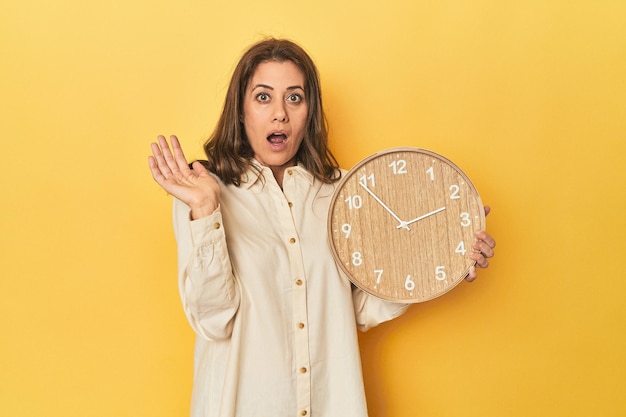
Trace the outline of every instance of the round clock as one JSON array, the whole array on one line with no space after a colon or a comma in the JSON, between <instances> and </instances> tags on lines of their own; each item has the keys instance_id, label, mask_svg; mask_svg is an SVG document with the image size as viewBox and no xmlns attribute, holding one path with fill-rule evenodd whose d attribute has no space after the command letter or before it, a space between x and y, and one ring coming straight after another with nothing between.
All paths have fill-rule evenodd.
<instances>
[{"instance_id":1,"label":"round clock","mask_svg":"<svg viewBox=\"0 0 626 417\"><path fill-rule=\"evenodd\" d=\"M411 148L393 148L369 156L348 171L337 187L330 203L328 226L329 243L336 261L354 284L370 294L386 300L407 303L415 303L430 300L447 292L464 279L475 262L469 257L475 240L474 231L485 229L484 209L477 191L467 176L453 163L442 156L427 150Z\"/></svg>"}]
</instances>

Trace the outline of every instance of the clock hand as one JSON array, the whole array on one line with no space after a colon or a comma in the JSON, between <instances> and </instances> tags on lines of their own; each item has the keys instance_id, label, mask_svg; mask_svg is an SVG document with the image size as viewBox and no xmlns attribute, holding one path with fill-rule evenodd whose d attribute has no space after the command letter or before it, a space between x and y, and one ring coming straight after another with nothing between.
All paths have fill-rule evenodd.
<instances>
[{"instance_id":1,"label":"clock hand","mask_svg":"<svg viewBox=\"0 0 626 417\"><path fill-rule=\"evenodd\" d=\"M405 222L398 217L383 201L370 190L367 186L360 182L359 181L359 185L367 191L378 203L400 223L397 227L398 228L404 228L408 230L409 230L407 222Z\"/></svg>"},{"instance_id":2,"label":"clock hand","mask_svg":"<svg viewBox=\"0 0 626 417\"><path fill-rule=\"evenodd\" d=\"M406 224L402 224L396 227L399 228L403 227L408 229L408 225L423 219L440 212L446 209L446 207L445 206L430 212L421 216L404 223Z\"/></svg>"}]
</instances>

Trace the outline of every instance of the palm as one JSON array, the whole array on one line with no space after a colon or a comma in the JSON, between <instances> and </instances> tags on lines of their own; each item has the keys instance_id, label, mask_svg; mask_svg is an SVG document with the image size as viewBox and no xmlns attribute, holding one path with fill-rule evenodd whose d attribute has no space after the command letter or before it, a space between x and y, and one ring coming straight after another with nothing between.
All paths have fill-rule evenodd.
<instances>
[{"instance_id":1,"label":"palm","mask_svg":"<svg viewBox=\"0 0 626 417\"><path fill-rule=\"evenodd\" d=\"M166 191L191 207L195 207L205 204L216 207L219 193L219 185L215 178L197 161L190 168L178 140L175 136L171 136L171 151L167 140L162 136L158 136L159 143L152 143L153 156L149 157L149 164L154 180Z\"/></svg>"}]
</instances>

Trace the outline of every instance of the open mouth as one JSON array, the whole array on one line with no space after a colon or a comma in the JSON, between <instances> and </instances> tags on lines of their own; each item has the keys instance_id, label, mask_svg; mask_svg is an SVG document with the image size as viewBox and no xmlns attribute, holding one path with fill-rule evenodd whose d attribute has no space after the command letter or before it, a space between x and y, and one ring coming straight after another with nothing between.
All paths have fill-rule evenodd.
<instances>
[{"instance_id":1,"label":"open mouth","mask_svg":"<svg viewBox=\"0 0 626 417\"><path fill-rule=\"evenodd\" d=\"M286 134L277 132L278 133L273 133L268 136L267 139L270 143L275 144L280 144L284 143L287 139L287 138Z\"/></svg>"}]
</instances>

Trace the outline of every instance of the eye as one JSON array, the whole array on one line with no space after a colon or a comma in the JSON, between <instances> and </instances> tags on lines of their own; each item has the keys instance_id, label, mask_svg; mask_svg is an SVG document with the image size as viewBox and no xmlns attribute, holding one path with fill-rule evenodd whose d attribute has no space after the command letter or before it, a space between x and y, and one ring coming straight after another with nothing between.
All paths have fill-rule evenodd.
<instances>
[{"instance_id":1,"label":"eye","mask_svg":"<svg viewBox=\"0 0 626 417\"><path fill-rule=\"evenodd\" d=\"M290 95L289 95L286 100L287 102L292 103L298 103L302 102L303 98L300 94L295 93Z\"/></svg>"},{"instance_id":2,"label":"eye","mask_svg":"<svg viewBox=\"0 0 626 417\"><path fill-rule=\"evenodd\" d=\"M261 102L266 102L270 100L270 95L264 92L261 92L256 95L256 99Z\"/></svg>"}]
</instances>

